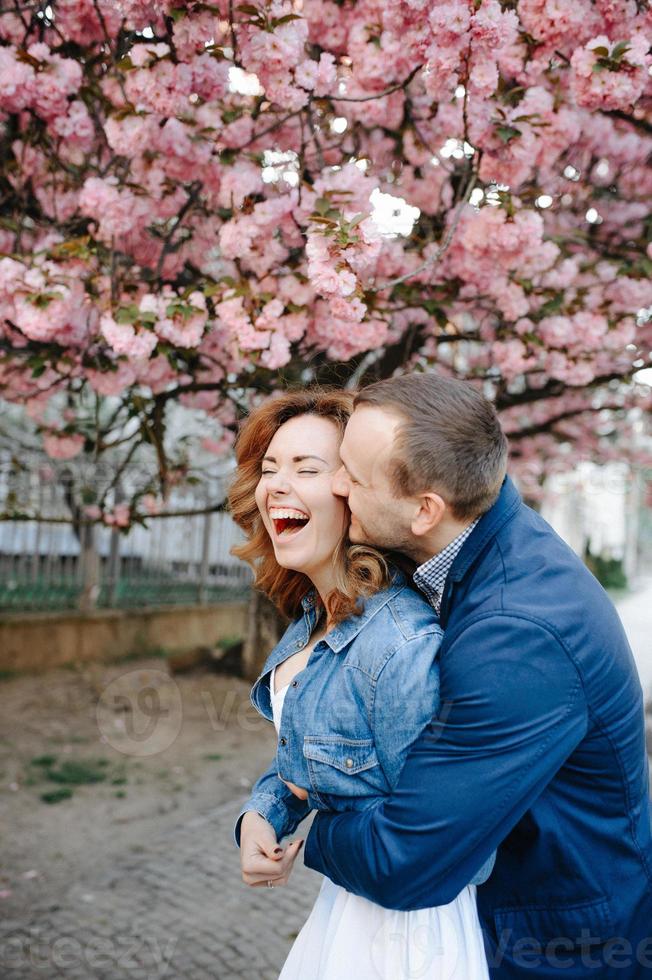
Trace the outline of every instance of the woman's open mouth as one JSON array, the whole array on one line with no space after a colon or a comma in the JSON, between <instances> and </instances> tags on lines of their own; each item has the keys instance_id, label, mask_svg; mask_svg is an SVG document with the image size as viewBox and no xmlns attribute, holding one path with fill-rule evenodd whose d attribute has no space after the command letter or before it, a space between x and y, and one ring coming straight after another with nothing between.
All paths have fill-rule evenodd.
<instances>
[{"instance_id":1,"label":"woman's open mouth","mask_svg":"<svg viewBox=\"0 0 652 980\"><path fill-rule=\"evenodd\" d=\"M311 518L299 509L291 508L272 507L268 511L276 533L278 537L295 534L304 528Z\"/></svg>"}]
</instances>

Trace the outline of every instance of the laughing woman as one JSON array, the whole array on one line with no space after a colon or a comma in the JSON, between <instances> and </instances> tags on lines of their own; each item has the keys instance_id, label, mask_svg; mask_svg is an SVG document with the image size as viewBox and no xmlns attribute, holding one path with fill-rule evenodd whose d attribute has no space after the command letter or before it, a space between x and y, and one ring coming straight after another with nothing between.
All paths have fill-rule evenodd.
<instances>
[{"instance_id":1,"label":"laughing woman","mask_svg":"<svg viewBox=\"0 0 652 980\"><path fill-rule=\"evenodd\" d=\"M343 391L301 391L268 400L250 416L237 441L238 470L229 497L231 512L249 540L234 551L254 567L257 585L292 621L252 688L251 699L258 712L274 723L278 734L277 753L270 769L257 781L236 825L236 842L245 834L241 856L244 882L255 887L284 884L298 849L296 842L283 850L275 842L293 831L312 809L359 810L379 804L395 785L409 747L439 709L438 649L443 635L435 611L376 550L347 541L349 514L344 500L331 492L332 478L340 466L339 447L354 397ZM287 958L279 980L406 980L417 976L429 980L483 980L488 974L476 904L475 885L487 879L493 866L493 855L461 893L447 906L401 912L381 907L324 879L316 901Z\"/></svg>"}]
</instances>

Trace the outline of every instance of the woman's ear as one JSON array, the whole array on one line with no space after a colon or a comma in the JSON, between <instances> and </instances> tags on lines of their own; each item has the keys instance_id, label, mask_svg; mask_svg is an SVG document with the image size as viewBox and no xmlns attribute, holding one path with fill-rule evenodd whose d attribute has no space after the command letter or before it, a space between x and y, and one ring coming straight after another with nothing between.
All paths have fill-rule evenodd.
<instances>
[{"instance_id":1,"label":"woman's ear","mask_svg":"<svg viewBox=\"0 0 652 980\"><path fill-rule=\"evenodd\" d=\"M428 534L436 528L444 515L446 508L446 504L442 497L435 493L427 492L417 496L418 509L412 520L411 527L412 533L418 537Z\"/></svg>"}]
</instances>

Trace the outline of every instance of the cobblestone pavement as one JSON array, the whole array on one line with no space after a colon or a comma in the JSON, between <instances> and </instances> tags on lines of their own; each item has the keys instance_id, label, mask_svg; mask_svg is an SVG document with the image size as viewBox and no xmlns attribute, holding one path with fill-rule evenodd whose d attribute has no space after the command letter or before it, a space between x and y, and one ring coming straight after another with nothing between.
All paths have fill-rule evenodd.
<instances>
[{"instance_id":1,"label":"cobblestone pavement","mask_svg":"<svg viewBox=\"0 0 652 980\"><path fill-rule=\"evenodd\" d=\"M249 889L240 880L238 852L232 841L232 826L241 801L233 800L151 838L136 854L124 854L109 871L99 871L65 888L54 905L51 900L35 901L27 916L0 922L0 980L227 980L277 980L282 963L319 890L321 878L304 867L301 855L296 863L289 888ZM652 665L649 640L649 611L652 607L652 580L648 580L618 606L631 641L646 694L652 694ZM300 829L305 837L308 824Z\"/></svg>"},{"instance_id":2,"label":"cobblestone pavement","mask_svg":"<svg viewBox=\"0 0 652 980\"><path fill-rule=\"evenodd\" d=\"M276 980L285 957L319 890L322 878L304 867L300 855L287 888L249 889L240 880L238 852L232 841L232 826L239 809L237 802L221 806L149 842L139 854L119 860L109 874L71 886L56 904L34 905L28 921L3 921L0 925L0 977L4 980L186 980Z\"/></svg>"}]
</instances>

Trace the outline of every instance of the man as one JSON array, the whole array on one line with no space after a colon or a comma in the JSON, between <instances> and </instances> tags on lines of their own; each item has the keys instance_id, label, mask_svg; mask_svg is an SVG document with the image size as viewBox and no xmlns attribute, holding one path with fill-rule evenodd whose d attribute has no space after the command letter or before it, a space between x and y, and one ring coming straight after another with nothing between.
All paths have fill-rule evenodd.
<instances>
[{"instance_id":1,"label":"man","mask_svg":"<svg viewBox=\"0 0 652 980\"><path fill-rule=\"evenodd\" d=\"M412 909L448 904L498 846L494 874L477 892L492 977L508 980L530 976L540 978L652 978L652 844L642 694L631 652L613 605L586 567L537 514L523 504L505 470L506 442L492 406L470 386L429 374L415 374L374 384L360 392L341 447L343 466L334 481L334 491L347 497L352 512L350 539L402 551L419 565L413 578L439 612L445 634L440 653L442 711L414 744L393 795L376 808L356 813L317 814L306 843L305 863L347 889L389 908ZM279 838L297 825L271 820ZM277 856L290 867L297 851Z\"/></svg>"}]
</instances>

